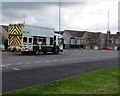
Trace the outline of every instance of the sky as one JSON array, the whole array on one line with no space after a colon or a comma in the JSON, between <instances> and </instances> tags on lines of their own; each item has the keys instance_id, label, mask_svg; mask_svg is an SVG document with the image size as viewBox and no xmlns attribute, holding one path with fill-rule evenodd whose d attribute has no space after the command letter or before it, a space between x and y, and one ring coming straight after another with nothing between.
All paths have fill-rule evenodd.
<instances>
[{"instance_id":1,"label":"sky","mask_svg":"<svg viewBox=\"0 0 120 96\"><path fill-rule=\"evenodd\" d=\"M23 23L25 19L25 23L31 25L44 27L53 28L57 31L59 30L59 19L60 21L60 30L73 30L84 31L97 32L101 32L106 33L108 28L108 10L109 12L109 26L111 33L115 34L118 30L118 2L119 0L77 0L61 0L60 6L61 4L60 11L60 19L59 16L59 2L50 1L48 2L40 2L37 0L32 0L28 2L22 2L26 0L16 0L20 2L15 2L15 0L9 0L9 2L3 0L2 3L2 25L7 25L11 23L13 24L16 23Z\"/></svg>"}]
</instances>

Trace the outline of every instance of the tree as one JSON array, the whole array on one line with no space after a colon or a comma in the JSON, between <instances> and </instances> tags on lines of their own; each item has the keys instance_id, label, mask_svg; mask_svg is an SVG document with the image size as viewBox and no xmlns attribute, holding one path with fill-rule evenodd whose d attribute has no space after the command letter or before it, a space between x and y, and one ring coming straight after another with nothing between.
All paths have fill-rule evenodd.
<instances>
[{"instance_id":1,"label":"tree","mask_svg":"<svg viewBox=\"0 0 120 96\"><path fill-rule=\"evenodd\" d=\"M8 39L5 39L4 42L5 50L9 49L8 48Z\"/></svg>"}]
</instances>

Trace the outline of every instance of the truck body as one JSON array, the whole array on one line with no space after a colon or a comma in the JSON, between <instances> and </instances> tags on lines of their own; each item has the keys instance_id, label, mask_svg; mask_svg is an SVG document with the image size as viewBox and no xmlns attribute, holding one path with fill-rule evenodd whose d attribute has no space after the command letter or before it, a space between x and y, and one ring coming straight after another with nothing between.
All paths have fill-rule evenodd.
<instances>
[{"instance_id":1,"label":"truck body","mask_svg":"<svg viewBox=\"0 0 120 96\"><path fill-rule=\"evenodd\" d=\"M49 28L45 28L41 27L33 26L22 24L10 24L8 30L9 30L8 43L8 49L13 52L16 51L21 51L22 54L27 54L29 53L36 54L36 55L42 52L45 54L48 52L52 52L56 54L57 54L61 51L62 53L63 49L63 39L62 35L53 33L55 32L54 29Z\"/></svg>"}]
</instances>

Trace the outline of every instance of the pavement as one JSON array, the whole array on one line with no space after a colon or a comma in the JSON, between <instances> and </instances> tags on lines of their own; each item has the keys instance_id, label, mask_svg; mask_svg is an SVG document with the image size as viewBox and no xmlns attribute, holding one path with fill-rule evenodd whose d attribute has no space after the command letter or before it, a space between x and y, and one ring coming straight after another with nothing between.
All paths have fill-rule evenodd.
<instances>
[{"instance_id":1,"label":"pavement","mask_svg":"<svg viewBox=\"0 0 120 96\"><path fill-rule=\"evenodd\" d=\"M75 75L82 73L88 72L100 69L118 65L118 52L116 51L107 51L83 50L65 50L64 52L57 55L56 55L49 53L46 55L40 54L42 55L27 55L25 56L18 52L14 53L8 52L3 53L2 56L2 66L1 64L2 70L2 89L3 93L6 92L27 87L39 84L41 84L67 77Z\"/></svg>"}]
</instances>

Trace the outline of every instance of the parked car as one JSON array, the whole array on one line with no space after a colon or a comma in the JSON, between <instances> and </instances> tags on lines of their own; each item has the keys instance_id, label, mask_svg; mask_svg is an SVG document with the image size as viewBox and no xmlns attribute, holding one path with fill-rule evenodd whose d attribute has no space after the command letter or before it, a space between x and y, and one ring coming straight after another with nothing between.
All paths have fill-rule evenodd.
<instances>
[{"instance_id":1,"label":"parked car","mask_svg":"<svg viewBox=\"0 0 120 96\"><path fill-rule=\"evenodd\" d=\"M0 44L0 50L5 50L5 46L2 44Z\"/></svg>"},{"instance_id":2,"label":"parked car","mask_svg":"<svg viewBox=\"0 0 120 96\"><path fill-rule=\"evenodd\" d=\"M102 48L102 50L113 50L113 48Z\"/></svg>"}]
</instances>

